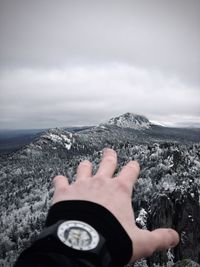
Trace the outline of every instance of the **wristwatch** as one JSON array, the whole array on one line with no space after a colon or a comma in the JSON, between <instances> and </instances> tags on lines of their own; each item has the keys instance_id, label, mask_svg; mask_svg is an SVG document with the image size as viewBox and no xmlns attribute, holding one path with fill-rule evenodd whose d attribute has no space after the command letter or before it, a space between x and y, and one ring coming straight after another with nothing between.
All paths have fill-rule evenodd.
<instances>
[{"instance_id":1,"label":"wristwatch","mask_svg":"<svg viewBox=\"0 0 200 267\"><path fill-rule=\"evenodd\" d=\"M65 221L61 223L58 227L57 231L57 235L61 242L62 242L67 246L72 248L76 250L89 251L95 249L98 245L100 241L100 238L98 233L93 227L88 224L84 222L80 221L68 220L70 221Z\"/></svg>"},{"instance_id":2,"label":"wristwatch","mask_svg":"<svg viewBox=\"0 0 200 267\"><path fill-rule=\"evenodd\" d=\"M49 227L45 228L34 243L32 248L40 251L54 253L60 253L67 256L74 258L81 262L88 261L92 263L96 266L112 266L111 262L111 257L106 246L106 242L103 236L95 230L92 226L85 222L77 220L62 220Z\"/></svg>"}]
</instances>

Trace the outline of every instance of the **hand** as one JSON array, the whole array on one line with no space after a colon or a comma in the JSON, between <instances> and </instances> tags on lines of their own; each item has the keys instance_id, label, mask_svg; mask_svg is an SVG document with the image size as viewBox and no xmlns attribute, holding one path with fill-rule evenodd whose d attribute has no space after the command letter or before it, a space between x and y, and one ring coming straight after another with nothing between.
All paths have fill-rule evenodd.
<instances>
[{"instance_id":1,"label":"hand","mask_svg":"<svg viewBox=\"0 0 200 267\"><path fill-rule=\"evenodd\" d=\"M130 237L133 243L133 254L130 262L136 261L143 257L149 256L156 251L164 250L177 245L179 241L178 233L172 229L157 229L153 231L143 230L138 228L135 223L134 213L131 202L132 190L135 183L139 175L139 164L135 161L130 161L127 165L123 167L121 171L117 177L112 178L117 166L117 155L115 151L111 149L104 149L103 156L96 174L92 177L92 166L91 162L86 160L80 163L77 169L76 181L69 185L68 180L63 176L56 176L53 181L55 189L53 199L53 204L60 201L67 200L85 200L97 203L108 209L118 220L124 228Z\"/></svg>"}]
</instances>

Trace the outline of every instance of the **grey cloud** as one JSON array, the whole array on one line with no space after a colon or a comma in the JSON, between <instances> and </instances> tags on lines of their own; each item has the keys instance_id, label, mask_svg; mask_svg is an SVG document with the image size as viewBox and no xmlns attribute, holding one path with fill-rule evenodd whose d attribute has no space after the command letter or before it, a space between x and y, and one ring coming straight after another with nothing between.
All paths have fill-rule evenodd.
<instances>
[{"instance_id":1,"label":"grey cloud","mask_svg":"<svg viewBox=\"0 0 200 267\"><path fill-rule=\"evenodd\" d=\"M104 66L94 65L80 66L78 67L53 70L37 70L24 69L7 73L2 73L1 78L0 120L1 128L6 128L10 125L24 125L25 121L28 127L34 128L76 125L92 125L102 122L108 118L128 111L143 114L152 119L159 115L162 121L175 115L177 116L175 122L186 116L200 116L199 102L200 93L197 87L189 87L173 77L161 75L162 73L139 68L125 64L109 64ZM4 118L10 118L7 122Z\"/></svg>"},{"instance_id":2,"label":"grey cloud","mask_svg":"<svg viewBox=\"0 0 200 267\"><path fill-rule=\"evenodd\" d=\"M104 0L100 1L96 0L34 0L0 0L0 7L0 127L30 128L64 126L73 125L95 124L111 117L128 111L143 114L150 118L175 124L179 121L198 121L200 114L200 63L199 59L200 35L199 27L200 23L200 0L176 0L172 1L158 0Z\"/></svg>"},{"instance_id":3,"label":"grey cloud","mask_svg":"<svg viewBox=\"0 0 200 267\"><path fill-rule=\"evenodd\" d=\"M138 1L134 0L118 1L92 1L86 0L66 1L45 0L41 1L21 0L17 1L1 0L0 9L1 63L1 67L34 67L42 66L46 67L55 66L60 67L67 64L108 62L128 62L137 66L157 69L177 75L188 82L199 84L199 59L200 36L199 28L200 22L200 2L196 0L177 0L173 1L155 0L150 1L144 0Z\"/></svg>"}]
</instances>

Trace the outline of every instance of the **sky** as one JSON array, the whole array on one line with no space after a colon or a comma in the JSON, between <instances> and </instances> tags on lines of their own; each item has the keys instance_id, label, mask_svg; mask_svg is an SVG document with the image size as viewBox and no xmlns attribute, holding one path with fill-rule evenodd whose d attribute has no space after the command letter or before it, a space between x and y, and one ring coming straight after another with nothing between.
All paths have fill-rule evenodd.
<instances>
[{"instance_id":1,"label":"sky","mask_svg":"<svg viewBox=\"0 0 200 267\"><path fill-rule=\"evenodd\" d=\"M64 0L0 0L0 129L45 128L87 125L96 125L121 114L128 112L144 115L149 119L171 126L200 126L200 0L194 0Z\"/></svg>"}]
</instances>

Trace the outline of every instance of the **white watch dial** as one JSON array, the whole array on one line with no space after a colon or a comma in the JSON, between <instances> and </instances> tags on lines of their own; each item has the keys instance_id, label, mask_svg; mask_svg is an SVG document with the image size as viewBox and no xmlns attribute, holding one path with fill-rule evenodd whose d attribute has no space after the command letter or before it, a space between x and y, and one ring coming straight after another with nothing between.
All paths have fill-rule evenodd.
<instances>
[{"instance_id":1,"label":"white watch dial","mask_svg":"<svg viewBox=\"0 0 200 267\"><path fill-rule=\"evenodd\" d=\"M71 221L66 221L61 224L58 228L57 233L59 239L66 245L74 249L87 251L96 248L99 242L99 235L98 233L93 227L86 223L81 221L69 220Z\"/></svg>"}]
</instances>

